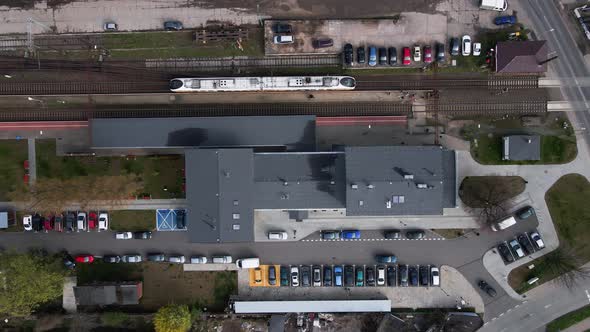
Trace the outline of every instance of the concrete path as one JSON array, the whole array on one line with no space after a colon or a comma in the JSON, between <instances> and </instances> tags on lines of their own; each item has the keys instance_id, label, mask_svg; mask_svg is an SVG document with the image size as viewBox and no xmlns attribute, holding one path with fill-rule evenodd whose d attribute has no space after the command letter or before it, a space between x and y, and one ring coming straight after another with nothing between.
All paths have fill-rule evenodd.
<instances>
[{"instance_id":1,"label":"concrete path","mask_svg":"<svg viewBox=\"0 0 590 332\"><path fill-rule=\"evenodd\" d=\"M145 200L125 200L120 202L120 204L114 204L111 202L104 202L100 201L90 202L86 208L100 210L145 210L168 209L185 209L187 204L186 199L147 199ZM0 208L7 209L7 208L21 210L27 210L29 205L24 202L0 202ZM72 201L71 205L66 208L66 210L79 210L83 208L78 204Z\"/></svg>"},{"instance_id":2,"label":"concrete path","mask_svg":"<svg viewBox=\"0 0 590 332\"><path fill-rule=\"evenodd\" d=\"M588 318L564 330L561 331L563 332L584 332L590 330L590 318Z\"/></svg>"},{"instance_id":3,"label":"concrete path","mask_svg":"<svg viewBox=\"0 0 590 332\"><path fill-rule=\"evenodd\" d=\"M74 277L66 277L64 281L63 292L63 299L62 306L67 313L76 313L77 309L77 305L76 302L73 288L77 285L77 279L74 275Z\"/></svg>"},{"instance_id":4,"label":"concrete path","mask_svg":"<svg viewBox=\"0 0 590 332\"><path fill-rule=\"evenodd\" d=\"M36 181L37 176L36 163L36 150L35 139L33 138L28 138L28 150L29 172L29 184L34 184Z\"/></svg>"}]
</instances>

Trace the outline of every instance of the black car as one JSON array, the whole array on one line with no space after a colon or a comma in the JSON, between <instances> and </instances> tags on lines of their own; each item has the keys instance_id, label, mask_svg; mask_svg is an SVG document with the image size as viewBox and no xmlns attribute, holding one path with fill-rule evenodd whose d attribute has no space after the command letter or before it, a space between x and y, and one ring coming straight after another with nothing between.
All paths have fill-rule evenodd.
<instances>
[{"instance_id":1,"label":"black car","mask_svg":"<svg viewBox=\"0 0 590 332\"><path fill-rule=\"evenodd\" d=\"M405 236L408 239L421 239L425 237L425 232L422 230L408 230L410 231L406 231Z\"/></svg>"},{"instance_id":2,"label":"black car","mask_svg":"<svg viewBox=\"0 0 590 332\"><path fill-rule=\"evenodd\" d=\"M534 253L535 251L528 237L524 234L521 234L517 236L518 243L519 242L520 243L522 248L524 249L526 255L528 255Z\"/></svg>"},{"instance_id":3,"label":"black car","mask_svg":"<svg viewBox=\"0 0 590 332\"><path fill-rule=\"evenodd\" d=\"M399 267L399 286L406 287L408 286L408 269L407 265L402 265L400 266Z\"/></svg>"},{"instance_id":4,"label":"black car","mask_svg":"<svg viewBox=\"0 0 590 332\"><path fill-rule=\"evenodd\" d=\"M314 39L312 42L312 46L317 49L318 48L323 48L332 47L333 45L333 40L329 38L321 38L319 39Z\"/></svg>"},{"instance_id":5,"label":"black car","mask_svg":"<svg viewBox=\"0 0 590 332\"><path fill-rule=\"evenodd\" d=\"M408 268L409 278L409 282L411 286L418 286L418 270L415 266L411 266Z\"/></svg>"},{"instance_id":6,"label":"black car","mask_svg":"<svg viewBox=\"0 0 590 332\"><path fill-rule=\"evenodd\" d=\"M384 232L384 237L387 239L400 239L401 237L401 232L398 230L389 230Z\"/></svg>"},{"instance_id":7,"label":"black car","mask_svg":"<svg viewBox=\"0 0 590 332\"><path fill-rule=\"evenodd\" d=\"M76 220L76 214L73 212L69 212L66 214L66 218L65 227L66 232L72 232L75 230L74 227Z\"/></svg>"},{"instance_id":8,"label":"black car","mask_svg":"<svg viewBox=\"0 0 590 332\"><path fill-rule=\"evenodd\" d=\"M370 266L372 267L367 267L366 270L365 275L366 273L366 277L365 281L367 286L375 286L375 271L374 267Z\"/></svg>"},{"instance_id":9,"label":"black car","mask_svg":"<svg viewBox=\"0 0 590 332\"><path fill-rule=\"evenodd\" d=\"M498 245L498 250L503 259L506 263L510 263L514 261L514 258L510 250L506 244L504 243L500 243L502 244Z\"/></svg>"},{"instance_id":10,"label":"black car","mask_svg":"<svg viewBox=\"0 0 590 332\"><path fill-rule=\"evenodd\" d=\"M176 228L179 229L185 229L186 227L186 214L184 210L180 210L176 211Z\"/></svg>"},{"instance_id":11,"label":"black car","mask_svg":"<svg viewBox=\"0 0 590 332\"><path fill-rule=\"evenodd\" d=\"M121 260L120 256L114 255L107 255L103 256L103 261L106 263L119 263Z\"/></svg>"},{"instance_id":12,"label":"black car","mask_svg":"<svg viewBox=\"0 0 590 332\"><path fill-rule=\"evenodd\" d=\"M74 269L76 266L76 264L74 258L68 253L64 251L65 252L62 252L63 259L63 263L66 268L70 269Z\"/></svg>"},{"instance_id":13,"label":"black car","mask_svg":"<svg viewBox=\"0 0 590 332\"><path fill-rule=\"evenodd\" d=\"M419 282L421 286L428 286L429 284L429 270L428 266L420 266L419 269Z\"/></svg>"},{"instance_id":14,"label":"black car","mask_svg":"<svg viewBox=\"0 0 590 332\"><path fill-rule=\"evenodd\" d=\"M276 270L274 265L270 265L268 269L268 281L269 285L276 285Z\"/></svg>"},{"instance_id":15,"label":"black car","mask_svg":"<svg viewBox=\"0 0 590 332\"><path fill-rule=\"evenodd\" d=\"M357 48L357 62L360 64L365 64L366 60L366 58L365 47L363 46Z\"/></svg>"},{"instance_id":16,"label":"black car","mask_svg":"<svg viewBox=\"0 0 590 332\"><path fill-rule=\"evenodd\" d=\"M292 32L292 27L290 24L282 23L278 23L273 26L273 31L278 34L291 34Z\"/></svg>"},{"instance_id":17,"label":"black car","mask_svg":"<svg viewBox=\"0 0 590 332\"><path fill-rule=\"evenodd\" d=\"M281 266L280 269L280 280L281 286L288 286L290 285L289 276L289 267L287 266Z\"/></svg>"},{"instance_id":18,"label":"black car","mask_svg":"<svg viewBox=\"0 0 590 332\"><path fill-rule=\"evenodd\" d=\"M344 268L344 286L347 287L353 287L354 285L354 270L353 266L347 265Z\"/></svg>"},{"instance_id":19,"label":"black car","mask_svg":"<svg viewBox=\"0 0 590 332\"><path fill-rule=\"evenodd\" d=\"M157 262L164 262L166 259L165 255L160 253L151 253L147 255L147 259L148 261Z\"/></svg>"},{"instance_id":20,"label":"black car","mask_svg":"<svg viewBox=\"0 0 590 332\"><path fill-rule=\"evenodd\" d=\"M136 239L151 239L152 237L152 232L148 231L140 231L138 232L134 232L133 234L133 238Z\"/></svg>"},{"instance_id":21,"label":"black car","mask_svg":"<svg viewBox=\"0 0 590 332\"><path fill-rule=\"evenodd\" d=\"M397 64L397 51L395 47L389 47L388 51L389 57L389 65L393 65L392 66Z\"/></svg>"},{"instance_id":22,"label":"black car","mask_svg":"<svg viewBox=\"0 0 590 332\"><path fill-rule=\"evenodd\" d=\"M440 43L437 43L436 46L436 61L440 63L444 63L445 61L445 48L444 44Z\"/></svg>"},{"instance_id":23,"label":"black car","mask_svg":"<svg viewBox=\"0 0 590 332\"><path fill-rule=\"evenodd\" d=\"M450 53L452 56L456 56L459 55L460 51L460 43L459 38L452 38L450 44Z\"/></svg>"},{"instance_id":24,"label":"black car","mask_svg":"<svg viewBox=\"0 0 590 332\"><path fill-rule=\"evenodd\" d=\"M323 271L324 280L323 281L323 285L328 287L332 286L332 268L329 266L324 266Z\"/></svg>"},{"instance_id":25,"label":"black car","mask_svg":"<svg viewBox=\"0 0 590 332\"><path fill-rule=\"evenodd\" d=\"M396 286L396 270L395 266L389 265L391 266L387 266L386 272L387 286L393 287Z\"/></svg>"},{"instance_id":26,"label":"black car","mask_svg":"<svg viewBox=\"0 0 590 332\"><path fill-rule=\"evenodd\" d=\"M382 48L384 47L378 49L378 60L380 65L383 65L387 64L387 52L386 48Z\"/></svg>"},{"instance_id":27,"label":"black car","mask_svg":"<svg viewBox=\"0 0 590 332\"><path fill-rule=\"evenodd\" d=\"M496 293L495 289L491 287L488 283L483 280L481 280L478 282L478 286L491 297L495 297L497 293Z\"/></svg>"},{"instance_id":28,"label":"black car","mask_svg":"<svg viewBox=\"0 0 590 332\"><path fill-rule=\"evenodd\" d=\"M179 21L168 21L164 22L164 29L170 31L178 31L183 29L183 24Z\"/></svg>"},{"instance_id":29,"label":"black car","mask_svg":"<svg viewBox=\"0 0 590 332\"><path fill-rule=\"evenodd\" d=\"M305 287L307 287L311 286L311 270L309 266L301 266L300 273L301 285Z\"/></svg>"},{"instance_id":30,"label":"black car","mask_svg":"<svg viewBox=\"0 0 590 332\"><path fill-rule=\"evenodd\" d=\"M32 227L35 232L40 232L42 229L43 217L38 214L34 214L32 218Z\"/></svg>"},{"instance_id":31,"label":"black car","mask_svg":"<svg viewBox=\"0 0 590 332\"><path fill-rule=\"evenodd\" d=\"M344 63L347 65L351 66L353 63L353 46L350 44L346 44L344 47Z\"/></svg>"},{"instance_id":32,"label":"black car","mask_svg":"<svg viewBox=\"0 0 590 332\"><path fill-rule=\"evenodd\" d=\"M516 212L516 216L520 219L523 220L528 218L534 215L535 213L533 208L529 206L527 206L525 207L520 209Z\"/></svg>"}]
</instances>

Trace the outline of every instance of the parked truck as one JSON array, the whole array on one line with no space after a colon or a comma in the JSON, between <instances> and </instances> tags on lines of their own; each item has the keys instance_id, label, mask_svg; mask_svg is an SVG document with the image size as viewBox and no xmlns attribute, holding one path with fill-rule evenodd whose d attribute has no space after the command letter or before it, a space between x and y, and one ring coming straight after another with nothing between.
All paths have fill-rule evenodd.
<instances>
[{"instance_id":1,"label":"parked truck","mask_svg":"<svg viewBox=\"0 0 590 332\"><path fill-rule=\"evenodd\" d=\"M480 8L485 10L504 11L507 9L508 5L507 0L480 0Z\"/></svg>"}]
</instances>

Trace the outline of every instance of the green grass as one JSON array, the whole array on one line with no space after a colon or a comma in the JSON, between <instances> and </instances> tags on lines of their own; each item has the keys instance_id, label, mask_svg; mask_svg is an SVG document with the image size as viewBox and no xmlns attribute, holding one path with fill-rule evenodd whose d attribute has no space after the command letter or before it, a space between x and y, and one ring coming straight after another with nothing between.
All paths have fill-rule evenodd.
<instances>
[{"instance_id":1,"label":"green grass","mask_svg":"<svg viewBox=\"0 0 590 332\"><path fill-rule=\"evenodd\" d=\"M106 312L101 315L101 321L105 326L116 327L120 327L126 325L130 320L130 318L128 314L121 312Z\"/></svg>"},{"instance_id":2,"label":"green grass","mask_svg":"<svg viewBox=\"0 0 590 332\"><path fill-rule=\"evenodd\" d=\"M141 280L141 264L133 264L121 263L117 264L109 263L105 263L98 259L90 264L77 264L76 269L76 274L79 286L95 282L135 281L136 280Z\"/></svg>"},{"instance_id":3,"label":"green grass","mask_svg":"<svg viewBox=\"0 0 590 332\"><path fill-rule=\"evenodd\" d=\"M545 197L560 243L565 244L572 248L580 259L582 264L590 261L590 227L588 227L588 220L590 220L590 205L586 202L590 201L590 184L586 178L578 174L569 174L560 178L547 192ZM509 283L517 292L522 293L527 291L541 284L557 277L557 275L549 274L544 267L544 258L542 257L535 260L530 263L535 265L535 269L529 270L527 266L530 264L516 268L510 274L508 279ZM537 276L540 280L533 285L528 285L526 281Z\"/></svg>"},{"instance_id":4,"label":"green grass","mask_svg":"<svg viewBox=\"0 0 590 332\"><path fill-rule=\"evenodd\" d=\"M210 306L212 311L222 311L225 307L228 301L230 296L237 294L237 281L236 272L232 271L224 271L222 272L218 272L215 277L214 294L214 302Z\"/></svg>"},{"instance_id":5,"label":"green grass","mask_svg":"<svg viewBox=\"0 0 590 332\"><path fill-rule=\"evenodd\" d=\"M180 198L185 196L182 190L182 170L184 166L184 158L180 155L146 156L122 157L84 157L56 156L56 144L54 140L38 140L36 145L37 151L37 173L39 177L66 179L74 177L91 175L96 176L131 174L137 175L143 183L144 187L141 194L155 198Z\"/></svg>"},{"instance_id":6,"label":"green grass","mask_svg":"<svg viewBox=\"0 0 590 332\"><path fill-rule=\"evenodd\" d=\"M546 332L556 332L561 331L582 321L590 316L590 305L587 305L579 309L568 313L554 320L547 325Z\"/></svg>"},{"instance_id":7,"label":"green grass","mask_svg":"<svg viewBox=\"0 0 590 332\"><path fill-rule=\"evenodd\" d=\"M575 137L565 136L542 136L541 141L541 161L518 161L502 160L503 150L503 143L501 135L477 135L477 147L472 140L471 147L471 154L475 160L482 164L493 165L522 164L520 165L535 164L560 164L567 163L575 159L577 152Z\"/></svg>"},{"instance_id":8,"label":"green grass","mask_svg":"<svg viewBox=\"0 0 590 332\"><path fill-rule=\"evenodd\" d=\"M114 231L133 231L154 230L156 226L155 211L153 210L118 210L109 212L109 228Z\"/></svg>"},{"instance_id":9,"label":"green grass","mask_svg":"<svg viewBox=\"0 0 590 332\"><path fill-rule=\"evenodd\" d=\"M23 182L24 171L23 162L28 159L27 140L0 140L0 201L6 201L7 199L6 194L15 189L17 185Z\"/></svg>"}]
</instances>

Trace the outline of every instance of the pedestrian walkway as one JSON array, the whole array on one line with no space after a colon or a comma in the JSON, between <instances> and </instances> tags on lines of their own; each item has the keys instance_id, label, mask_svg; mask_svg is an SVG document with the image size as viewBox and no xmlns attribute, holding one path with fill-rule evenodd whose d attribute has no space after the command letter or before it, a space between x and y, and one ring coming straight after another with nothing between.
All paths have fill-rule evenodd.
<instances>
[{"instance_id":1,"label":"pedestrian walkway","mask_svg":"<svg viewBox=\"0 0 590 332\"><path fill-rule=\"evenodd\" d=\"M75 296L73 288L77 285L77 279L74 275L74 277L66 277L64 281L63 290L63 295L62 306L66 312L71 313L76 313L77 307Z\"/></svg>"},{"instance_id":2,"label":"pedestrian walkway","mask_svg":"<svg viewBox=\"0 0 590 332\"><path fill-rule=\"evenodd\" d=\"M562 332L584 332L590 330L590 318L586 318L586 319L568 328L561 331Z\"/></svg>"},{"instance_id":3,"label":"pedestrian walkway","mask_svg":"<svg viewBox=\"0 0 590 332\"><path fill-rule=\"evenodd\" d=\"M28 150L29 172L29 184L34 184L36 181L37 176L36 167L36 151L35 138L28 138Z\"/></svg>"}]
</instances>

